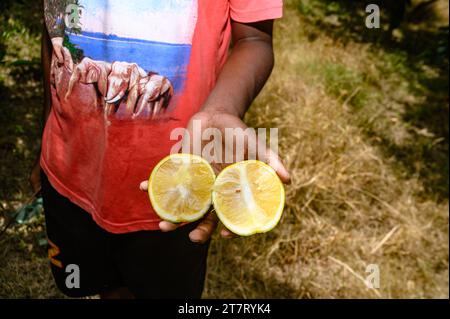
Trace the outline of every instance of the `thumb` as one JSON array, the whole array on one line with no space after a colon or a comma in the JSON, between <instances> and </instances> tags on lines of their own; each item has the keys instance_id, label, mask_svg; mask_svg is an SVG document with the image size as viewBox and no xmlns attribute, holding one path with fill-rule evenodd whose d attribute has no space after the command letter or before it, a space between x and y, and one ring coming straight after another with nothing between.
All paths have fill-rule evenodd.
<instances>
[{"instance_id":1,"label":"thumb","mask_svg":"<svg viewBox=\"0 0 450 319\"><path fill-rule=\"evenodd\" d=\"M275 170L277 174L280 178L283 183L288 184L291 182L291 178L289 173L287 169L286 169L278 155L274 153L271 149L267 149L267 163Z\"/></svg>"},{"instance_id":2,"label":"thumb","mask_svg":"<svg viewBox=\"0 0 450 319\"><path fill-rule=\"evenodd\" d=\"M148 191L148 185L149 185L148 181L145 181L141 182L141 183L139 187L141 191L146 191L144 192Z\"/></svg>"},{"instance_id":3,"label":"thumb","mask_svg":"<svg viewBox=\"0 0 450 319\"><path fill-rule=\"evenodd\" d=\"M187 224L184 223L180 224L176 224L166 221L161 221L159 224L160 230L163 232L170 232L175 230Z\"/></svg>"}]
</instances>

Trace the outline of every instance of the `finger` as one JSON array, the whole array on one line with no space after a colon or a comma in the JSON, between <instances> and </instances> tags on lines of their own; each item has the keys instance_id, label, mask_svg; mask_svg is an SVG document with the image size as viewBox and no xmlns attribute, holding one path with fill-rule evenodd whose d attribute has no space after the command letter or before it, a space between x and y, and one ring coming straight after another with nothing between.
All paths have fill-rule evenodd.
<instances>
[{"instance_id":1,"label":"finger","mask_svg":"<svg viewBox=\"0 0 450 319\"><path fill-rule=\"evenodd\" d=\"M221 231L221 237L225 238L226 239L236 238L238 236L227 229L225 228L224 227Z\"/></svg>"},{"instance_id":2,"label":"finger","mask_svg":"<svg viewBox=\"0 0 450 319\"><path fill-rule=\"evenodd\" d=\"M149 185L148 181L143 181L142 183L141 181L140 187L139 187L141 191L148 191L148 185Z\"/></svg>"},{"instance_id":3,"label":"finger","mask_svg":"<svg viewBox=\"0 0 450 319\"><path fill-rule=\"evenodd\" d=\"M273 151L269 149L267 152L267 161L270 166L275 170L277 174L280 178L283 183L287 184L291 183L291 178L289 173L283 164L278 155L276 155Z\"/></svg>"},{"instance_id":4,"label":"finger","mask_svg":"<svg viewBox=\"0 0 450 319\"><path fill-rule=\"evenodd\" d=\"M177 229L183 225L181 224L176 224L169 222L165 221L161 221L159 224L160 230L163 232L168 232L173 231Z\"/></svg>"},{"instance_id":5,"label":"finger","mask_svg":"<svg viewBox=\"0 0 450 319\"><path fill-rule=\"evenodd\" d=\"M214 214L210 213L200 222L200 223L189 235L191 241L193 242L200 243L204 243L209 239L210 239L216 228L218 223L217 218Z\"/></svg>"}]
</instances>

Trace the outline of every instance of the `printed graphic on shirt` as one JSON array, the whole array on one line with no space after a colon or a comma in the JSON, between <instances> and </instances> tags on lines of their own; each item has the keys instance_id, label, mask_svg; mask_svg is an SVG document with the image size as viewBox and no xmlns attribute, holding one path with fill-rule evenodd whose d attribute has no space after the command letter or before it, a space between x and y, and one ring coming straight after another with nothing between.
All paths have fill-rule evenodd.
<instances>
[{"instance_id":1,"label":"printed graphic on shirt","mask_svg":"<svg viewBox=\"0 0 450 319\"><path fill-rule=\"evenodd\" d=\"M49 239L48 240L48 246L49 244L48 251L48 257L51 263L57 267L59 268L63 268L62 262L59 260L54 257L56 257L61 253L60 248Z\"/></svg>"},{"instance_id":2,"label":"printed graphic on shirt","mask_svg":"<svg viewBox=\"0 0 450 319\"><path fill-rule=\"evenodd\" d=\"M182 93L187 76L187 71L191 53L193 35L197 20L197 0L134 0L124 1L102 0L45 0L45 18L51 39L60 37L64 39L62 51L63 62L53 59L51 82L54 86L59 98L72 104L91 103L93 108L102 109L106 118L152 120L165 112L176 95Z\"/></svg>"}]
</instances>

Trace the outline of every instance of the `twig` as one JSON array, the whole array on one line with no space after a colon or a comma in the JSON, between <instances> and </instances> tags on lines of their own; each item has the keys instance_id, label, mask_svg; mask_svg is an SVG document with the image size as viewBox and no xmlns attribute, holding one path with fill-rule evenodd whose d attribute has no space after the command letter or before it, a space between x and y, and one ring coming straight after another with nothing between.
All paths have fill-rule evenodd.
<instances>
[{"instance_id":1,"label":"twig","mask_svg":"<svg viewBox=\"0 0 450 319\"><path fill-rule=\"evenodd\" d=\"M367 191L358 188L353 187L351 188L362 193L374 199L391 211L393 214L402 219L405 220L405 217L401 214L399 210L398 210L394 207L388 203L377 196Z\"/></svg>"},{"instance_id":2,"label":"twig","mask_svg":"<svg viewBox=\"0 0 450 319\"><path fill-rule=\"evenodd\" d=\"M387 234L384 237L372 250L370 253L370 254L374 254L375 253L391 238L399 228L401 226L397 225Z\"/></svg>"},{"instance_id":3,"label":"twig","mask_svg":"<svg viewBox=\"0 0 450 319\"><path fill-rule=\"evenodd\" d=\"M367 288L368 289L374 293L380 298L382 298L381 294L375 289L370 289L367 287L365 278L364 278L351 268L350 266L343 262L331 256L329 256L329 259L338 264L346 269L353 275L362 282L364 283L364 284Z\"/></svg>"},{"instance_id":4,"label":"twig","mask_svg":"<svg viewBox=\"0 0 450 319\"><path fill-rule=\"evenodd\" d=\"M304 188L314 184L318 178L320 174L317 175L313 177L308 181L298 186L297 189Z\"/></svg>"},{"instance_id":5,"label":"twig","mask_svg":"<svg viewBox=\"0 0 450 319\"><path fill-rule=\"evenodd\" d=\"M357 87L352 93L353 94L349 95L343 103L343 106L344 108L347 107L348 103L358 94L361 89L361 87Z\"/></svg>"}]
</instances>

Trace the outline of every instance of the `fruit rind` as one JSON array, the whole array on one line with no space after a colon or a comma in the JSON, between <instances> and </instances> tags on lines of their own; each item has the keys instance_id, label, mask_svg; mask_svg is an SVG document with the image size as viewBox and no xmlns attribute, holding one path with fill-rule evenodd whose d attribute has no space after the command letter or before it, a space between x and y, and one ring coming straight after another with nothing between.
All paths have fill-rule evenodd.
<instances>
[{"instance_id":1,"label":"fruit rind","mask_svg":"<svg viewBox=\"0 0 450 319\"><path fill-rule=\"evenodd\" d=\"M262 167L268 172L272 174L278 181L281 188L281 192L280 199L281 203L277 212L275 216L272 221L261 228L247 229L243 229L235 225L230 224L224 214L218 208L216 197L217 193L213 188L212 196L212 200L215 211L217 215L226 228L236 234L240 236L245 237L253 235L260 233L265 233L270 231L274 229L278 224L281 219L284 210L285 202L285 190L283 184L274 169L265 163L257 160L250 160L248 161L240 162L230 165L220 172L216 179L216 182L220 180L229 170L234 168L239 165L248 165L254 163L256 163Z\"/></svg>"},{"instance_id":2,"label":"fruit rind","mask_svg":"<svg viewBox=\"0 0 450 319\"><path fill-rule=\"evenodd\" d=\"M166 211L159 206L154 196L153 188L153 184L152 182L161 166L163 166L167 161L175 159L186 160L186 159L198 161L206 165L210 171L215 181L216 176L214 171L210 164L206 160L199 156L191 154L185 154L181 153L179 154L173 154L166 157L159 162L153 169L148 181L148 194L153 208L157 215L163 220L168 221L174 223L181 223L185 222L189 223L194 222L199 220L210 210L212 203L211 197L207 206L198 213L193 215L189 218L181 218L173 214Z\"/></svg>"}]
</instances>

